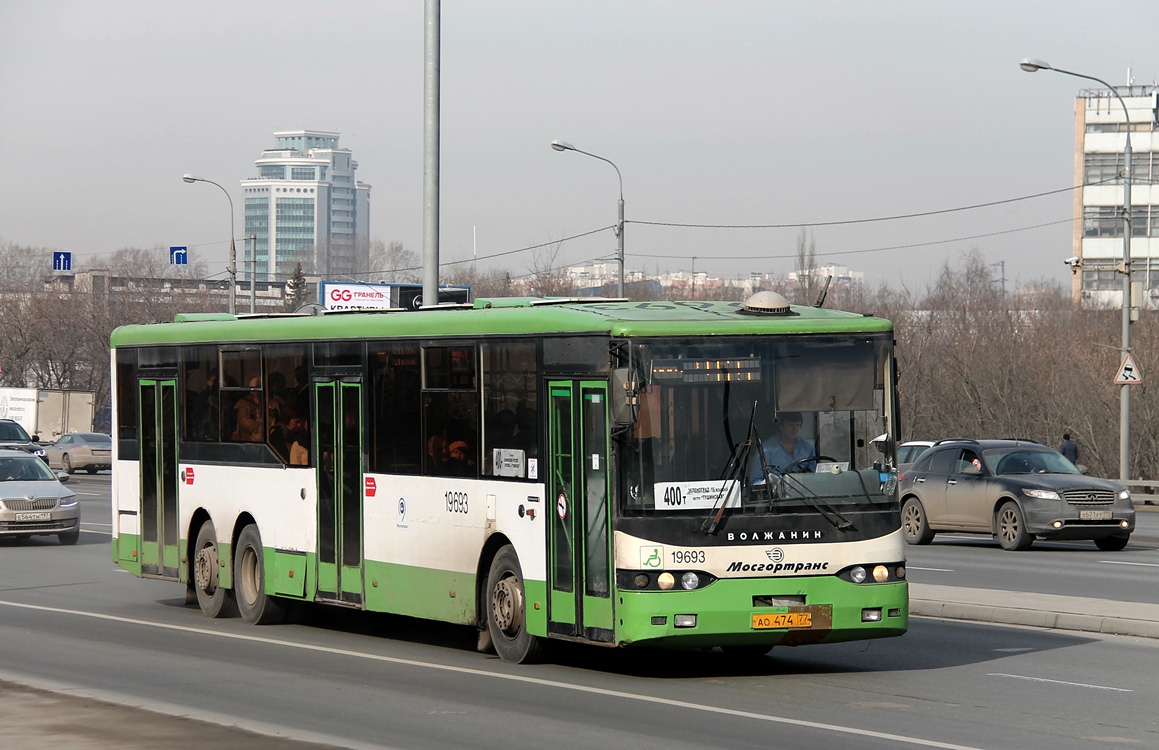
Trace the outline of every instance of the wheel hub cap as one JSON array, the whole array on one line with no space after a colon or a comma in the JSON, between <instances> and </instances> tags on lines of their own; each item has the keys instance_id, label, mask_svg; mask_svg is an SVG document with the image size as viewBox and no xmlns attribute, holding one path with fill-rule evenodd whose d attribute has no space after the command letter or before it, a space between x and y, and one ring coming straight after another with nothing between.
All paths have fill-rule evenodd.
<instances>
[{"instance_id":1,"label":"wheel hub cap","mask_svg":"<svg viewBox=\"0 0 1159 750\"><path fill-rule=\"evenodd\" d=\"M494 587L492 608L495 623L501 631L508 635L517 634L522 624L523 609L522 590L516 578L508 577L497 582Z\"/></svg>"},{"instance_id":2,"label":"wheel hub cap","mask_svg":"<svg viewBox=\"0 0 1159 750\"><path fill-rule=\"evenodd\" d=\"M195 584L201 591L211 594L216 590L218 583L218 557L215 545L209 545L199 550L195 559Z\"/></svg>"}]
</instances>

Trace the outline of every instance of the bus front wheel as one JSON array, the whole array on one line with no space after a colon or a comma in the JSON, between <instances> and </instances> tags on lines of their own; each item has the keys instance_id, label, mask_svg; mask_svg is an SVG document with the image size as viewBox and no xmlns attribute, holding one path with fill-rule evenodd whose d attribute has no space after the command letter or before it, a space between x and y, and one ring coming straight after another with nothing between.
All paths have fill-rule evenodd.
<instances>
[{"instance_id":1,"label":"bus front wheel","mask_svg":"<svg viewBox=\"0 0 1159 750\"><path fill-rule=\"evenodd\" d=\"M277 598L266 594L264 576L264 555L260 535L256 526L251 524L244 528L239 536L234 561L234 577L235 597L240 614L247 623L256 625L275 624L281 621L284 615L284 606Z\"/></svg>"},{"instance_id":2,"label":"bus front wheel","mask_svg":"<svg viewBox=\"0 0 1159 750\"><path fill-rule=\"evenodd\" d=\"M210 520L206 520L199 529L195 544L192 561L193 572L190 577L199 607L206 616L213 618L227 617L236 613L232 592L219 586L219 575L220 565L219 552L214 523Z\"/></svg>"},{"instance_id":3,"label":"bus front wheel","mask_svg":"<svg viewBox=\"0 0 1159 750\"><path fill-rule=\"evenodd\" d=\"M536 661L540 655L541 645L539 639L528 632L526 626L526 601L522 574L517 555L511 545L505 545L498 552L492 562L487 581L487 617L489 633L496 652L502 660L515 663L526 663Z\"/></svg>"}]
</instances>

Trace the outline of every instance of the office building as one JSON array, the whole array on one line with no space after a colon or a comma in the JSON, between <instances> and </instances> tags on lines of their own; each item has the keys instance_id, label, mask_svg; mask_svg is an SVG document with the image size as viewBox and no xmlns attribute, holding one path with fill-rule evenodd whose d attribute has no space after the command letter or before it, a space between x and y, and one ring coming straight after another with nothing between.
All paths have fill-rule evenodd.
<instances>
[{"instance_id":1,"label":"office building","mask_svg":"<svg viewBox=\"0 0 1159 750\"><path fill-rule=\"evenodd\" d=\"M1131 243L1132 279L1140 294L1134 303L1142 307L1159 308L1159 128L1156 124L1156 85L1128 85L1115 87L1125 106L1131 123L1125 122L1123 107L1114 93L1105 88L1082 90L1076 99L1075 184L1085 186L1074 195L1075 218L1071 264L1075 271L1071 291L1084 307L1122 307L1123 278L1121 268L1123 257L1124 132L1130 131L1132 151Z\"/></svg>"},{"instance_id":2,"label":"office building","mask_svg":"<svg viewBox=\"0 0 1159 750\"><path fill-rule=\"evenodd\" d=\"M339 147L339 133L313 130L275 131L275 147L265 150L255 162L258 174L241 182L245 200L245 247L239 247L239 272L245 279L254 270L259 281L286 281L299 263L306 274L318 274L324 278L339 279L368 271L370 186L355 179L358 166L349 149ZM250 236L256 237L256 251L250 247Z\"/></svg>"}]
</instances>

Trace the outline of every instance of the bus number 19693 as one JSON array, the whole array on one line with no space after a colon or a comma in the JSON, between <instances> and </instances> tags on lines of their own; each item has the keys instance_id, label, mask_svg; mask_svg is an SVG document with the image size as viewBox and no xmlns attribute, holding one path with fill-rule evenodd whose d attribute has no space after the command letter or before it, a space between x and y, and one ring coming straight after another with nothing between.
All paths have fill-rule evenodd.
<instances>
[{"instance_id":1,"label":"bus number 19693","mask_svg":"<svg viewBox=\"0 0 1159 750\"><path fill-rule=\"evenodd\" d=\"M468 513L468 493L447 491L445 495L447 513L460 513L464 514Z\"/></svg>"},{"instance_id":2,"label":"bus number 19693","mask_svg":"<svg viewBox=\"0 0 1159 750\"><path fill-rule=\"evenodd\" d=\"M672 550L672 564L677 565L702 564L706 563L706 554L704 550Z\"/></svg>"}]
</instances>

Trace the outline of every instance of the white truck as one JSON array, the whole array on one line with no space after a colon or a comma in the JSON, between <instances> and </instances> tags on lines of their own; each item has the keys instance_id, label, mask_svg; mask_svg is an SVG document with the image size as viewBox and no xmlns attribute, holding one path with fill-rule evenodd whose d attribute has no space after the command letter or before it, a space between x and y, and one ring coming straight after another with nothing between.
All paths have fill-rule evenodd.
<instances>
[{"instance_id":1,"label":"white truck","mask_svg":"<svg viewBox=\"0 0 1159 750\"><path fill-rule=\"evenodd\" d=\"M42 443L53 442L66 432L91 432L93 423L95 394L91 392L55 390L44 390L32 388L0 388L0 419L11 419L21 424L29 434Z\"/></svg>"}]
</instances>

